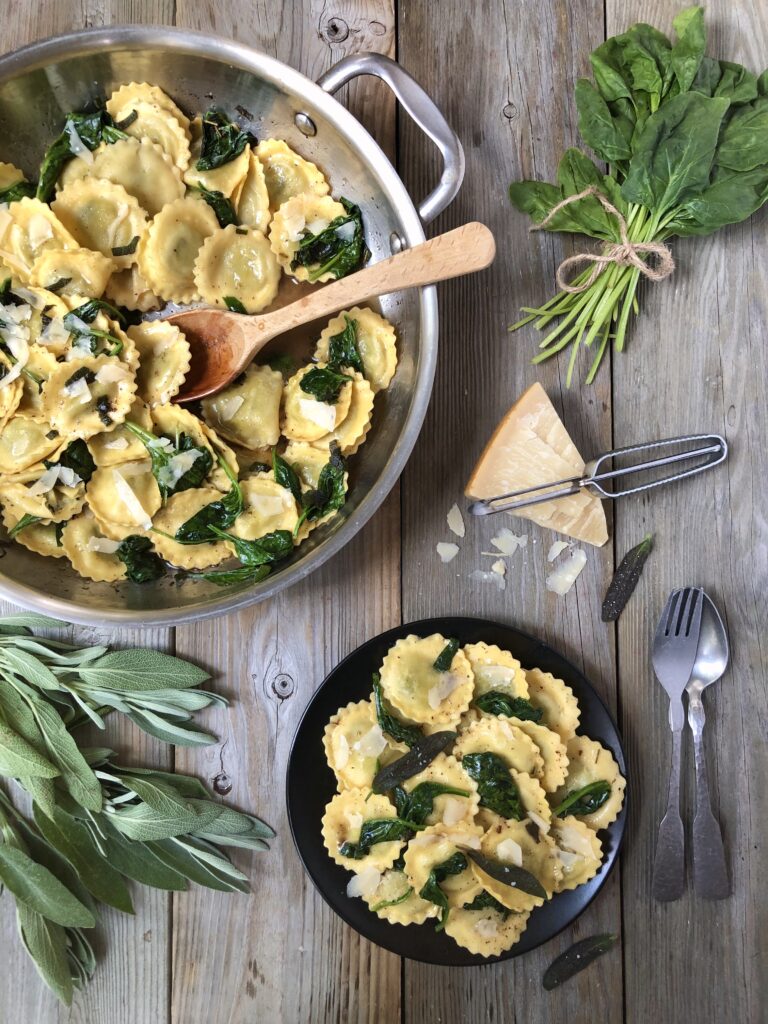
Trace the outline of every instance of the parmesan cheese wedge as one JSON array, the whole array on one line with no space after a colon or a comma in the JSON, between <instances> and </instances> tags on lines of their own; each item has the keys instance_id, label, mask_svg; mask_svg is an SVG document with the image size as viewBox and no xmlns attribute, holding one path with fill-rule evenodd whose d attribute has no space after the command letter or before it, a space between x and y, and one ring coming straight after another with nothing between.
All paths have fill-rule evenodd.
<instances>
[{"instance_id":1,"label":"parmesan cheese wedge","mask_svg":"<svg viewBox=\"0 0 768 1024\"><path fill-rule=\"evenodd\" d=\"M585 464L541 385L536 383L527 390L512 407L497 427L480 458L465 489L466 496L476 499L486 499L525 488L548 483L583 474ZM514 514L572 538L598 546L605 544L608 538L607 524L600 500L582 489L578 494L521 509Z\"/></svg>"}]
</instances>

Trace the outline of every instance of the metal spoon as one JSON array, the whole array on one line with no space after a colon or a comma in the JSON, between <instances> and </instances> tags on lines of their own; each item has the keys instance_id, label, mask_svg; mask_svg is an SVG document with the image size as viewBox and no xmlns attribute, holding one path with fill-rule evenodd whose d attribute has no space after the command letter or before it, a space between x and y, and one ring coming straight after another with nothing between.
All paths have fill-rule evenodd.
<instances>
[{"instance_id":1,"label":"metal spoon","mask_svg":"<svg viewBox=\"0 0 768 1024\"><path fill-rule=\"evenodd\" d=\"M702 698L703 690L722 677L729 659L729 647L727 634L718 610L708 595L704 592L700 638L691 678L686 687L688 698L688 721L694 740L696 779L696 807L693 828L694 884L696 892L702 897L714 900L726 898L731 893L720 827L712 812L703 742L705 714Z\"/></svg>"},{"instance_id":2,"label":"metal spoon","mask_svg":"<svg viewBox=\"0 0 768 1024\"><path fill-rule=\"evenodd\" d=\"M174 398L174 402L189 402L219 391L236 378L267 342L291 329L381 295L407 288L423 286L483 269L491 263L495 254L494 237L488 228L476 221L438 236L316 290L289 305L265 314L245 315L209 308L197 308L171 315L168 320L183 330L191 344L192 364L180 394Z\"/></svg>"}]
</instances>

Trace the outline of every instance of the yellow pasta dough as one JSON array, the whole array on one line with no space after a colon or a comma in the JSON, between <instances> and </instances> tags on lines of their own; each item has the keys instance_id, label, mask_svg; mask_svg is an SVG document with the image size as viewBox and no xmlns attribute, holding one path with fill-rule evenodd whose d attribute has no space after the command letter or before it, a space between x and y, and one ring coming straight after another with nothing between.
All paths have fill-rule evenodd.
<instances>
[{"instance_id":1,"label":"yellow pasta dough","mask_svg":"<svg viewBox=\"0 0 768 1024\"><path fill-rule=\"evenodd\" d=\"M249 449L270 448L277 444L280 437L280 409L283 392L283 379L282 374L265 366L251 364L240 378L233 384L202 402L203 414L207 422L223 437Z\"/></svg>"},{"instance_id":2,"label":"yellow pasta dough","mask_svg":"<svg viewBox=\"0 0 768 1024\"><path fill-rule=\"evenodd\" d=\"M34 262L30 276L31 283L44 289L59 284L57 295L86 295L96 298L101 297L115 268L113 259L98 252L83 248L75 249L46 249Z\"/></svg>"},{"instance_id":3,"label":"yellow pasta dough","mask_svg":"<svg viewBox=\"0 0 768 1024\"><path fill-rule=\"evenodd\" d=\"M20 378L22 385L22 394L16 410L34 419L46 420L46 414L42 389L42 385L59 367L55 354L42 345L32 343L29 347L29 355L25 365L26 373Z\"/></svg>"},{"instance_id":4,"label":"yellow pasta dough","mask_svg":"<svg viewBox=\"0 0 768 1024\"><path fill-rule=\"evenodd\" d=\"M542 724L559 734L562 740L566 742L575 735L579 724L580 712L577 700L571 688L553 675L536 668L525 672L531 704L543 711Z\"/></svg>"},{"instance_id":5,"label":"yellow pasta dough","mask_svg":"<svg viewBox=\"0 0 768 1024\"><path fill-rule=\"evenodd\" d=\"M136 385L134 373L123 363L109 356L83 357L59 364L42 387L43 413L51 426L70 439L87 438L103 431L105 427L123 422L134 400Z\"/></svg>"},{"instance_id":6,"label":"yellow pasta dough","mask_svg":"<svg viewBox=\"0 0 768 1024\"><path fill-rule=\"evenodd\" d=\"M288 200L301 194L310 194L323 197L330 191L329 186L322 173L317 166L301 157L282 140L274 139L264 139L258 145L255 151L264 171L265 182L269 198L269 208L274 213Z\"/></svg>"},{"instance_id":7,"label":"yellow pasta dough","mask_svg":"<svg viewBox=\"0 0 768 1024\"><path fill-rule=\"evenodd\" d=\"M23 394L24 386L21 377L18 377L4 385L0 382L0 431L2 431L7 423L17 410ZM5 361L0 360L0 366L4 367L8 365Z\"/></svg>"},{"instance_id":8,"label":"yellow pasta dough","mask_svg":"<svg viewBox=\"0 0 768 1024\"><path fill-rule=\"evenodd\" d=\"M511 724L509 719L497 717L484 717L474 722L461 732L454 749L457 757L462 758L465 754L478 753L493 753L502 759L508 768L514 768L529 775L541 776L544 766L544 762L538 747L524 731Z\"/></svg>"},{"instance_id":9,"label":"yellow pasta dough","mask_svg":"<svg viewBox=\"0 0 768 1024\"><path fill-rule=\"evenodd\" d=\"M190 367L191 359L189 344L181 331L174 325L161 320L143 322L129 327L127 333L136 346L139 358L139 367L137 371L137 395L150 406L166 404L177 394Z\"/></svg>"},{"instance_id":10,"label":"yellow pasta dough","mask_svg":"<svg viewBox=\"0 0 768 1024\"><path fill-rule=\"evenodd\" d=\"M203 508L220 498L220 491L210 487L202 487L178 492L172 495L160 511L154 516L153 523L155 530L152 535L154 545L161 557L172 564L184 569L204 569L222 562L234 553L232 546L228 541L219 541L196 544L184 544L172 539L183 524Z\"/></svg>"},{"instance_id":11,"label":"yellow pasta dough","mask_svg":"<svg viewBox=\"0 0 768 1024\"><path fill-rule=\"evenodd\" d=\"M117 465L100 467L95 471L87 485L87 499L89 507L97 518L105 536L115 539L121 539L131 534L143 534L150 530L152 517L161 507L162 501L159 488L151 470L151 464L149 458Z\"/></svg>"},{"instance_id":12,"label":"yellow pasta dough","mask_svg":"<svg viewBox=\"0 0 768 1024\"><path fill-rule=\"evenodd\" d=\"M432 870L447 861L457 853L466 854L466 850L480 850L482 830L479 826L467 823L460 823L451 827L440 824L432 825L421 831L409 842L404 854L404 871L416 894L420 894L427 883ZM474 898L481 888L472 871L470 858L466 858L466 867L458 873L447 877L439 883L450 908L460 907Z\"/></svg>"},{"instance_id":13,"label":"yellow pasta dough","mask_svg":"<svg viewBox=\"0 0 768 1024\"><path fill-rule=\"evenodd\" d=\"M49 478L54 470L49 470L43 463L29 467L21 473L0 478L0 499L7 501L24 515L30 515L49 523L63 522L75 515L81 510L85 502L86 493L83 481L75 474L68 472L66 481Z\"/></svg>"},{"instance_id":14,"label":"yellow pasta dough","mask_svg":"<svg viewBox=\"0 0 768 1024\"><path fill-rule=\"evenodd\" d=\"M120 185L104 179L86 177L72 182L60 191L52 204L52 208L77 241L78 245L96 251L111 259L117 268L126 267L136 260L133 253L119 254L116 250L131 248L136 238L140 238L146 230L147 222L146 214L137 201Z\"/></svg>"},{"instance_id":15,"label":"yellow pasta dough","mask_svg":"<svg viewBox=\"0 0 768 1024\"><path fill-rule=\"evenodd\" d=\"M626 783L612 754L597 741L577 734L567 742L568 772L564 784L553 795L552 802L555 807L561 804L569 794L593 782L604 781L610 783L611 789L609 797L599 808L590 814L578 815L579 819L595 830L605 828L617 818L622 808Z\"/></svg>"},{"instance_id":16,"label":"yellow pasta dough","mask_svg":"<svg viewBox=\"0 0 768 1024\"><path fill-rule=\"evenodd\" d=\"M0 162L0 191L5 190L18 183L24 180L24 173L13 165L9 163Z\"/></svg>"},{"instance_id":17,"label":"yellow pasta dough","mask_svg":"<svg viewBox=\"0 0 768 1024\"><path fill-rule=\"evenodd\" d=\"M202 129L201 119L197 117L189 124L192 138L190 163L184 175L184 182L191 187L203 187L208 190L221 192L226 198L232 197L241 187L248 173L249 167L250 149L247 145L236 157L218 167L208 170L199 170L196 165L201 153Z\"/></svg>"},{"instance_id":18,"label":"yellow pasta dough","mask_svg":"<svg viewBox=\"0 0 768 1024\"><path fill-rule=\"evenodd\" d=\"M184 127L178 117L154 101L136 98L130 100L120 108L113 106L117 113L115 120L123 121L135 113L136 117L123 130L132 137L140 139L146 138L157 145L169 156L176 167L183 173L189 165L190 157L189 132Z\"/></svg>"},{"instance_id":19,"label":"yellow pasta dough","mask_svg":"<svg viewBox=\"0 0 768 1024\"><path fill-rule=\"evenodd\" d=\"M524 672L520 663L510 652L503 650L496 645L480 642L465 645L463 650L470 663L475 679L474 697L494 691L505 693L512 697L528 698L528 689Z\"/></svg>"},{"instance_id":20,"label":"yellow pasta dough","mask_svg":"<svg viewBox=\"0 0 768 1024\"><path fill-rule=\"evenodd\" d=\"M565 744L561 740L558 734L545 726L526 720L513 718L505 720L515 727L528 735L538 748L544 761L541 773L536 773L545 789L551 793L564 783L568 769L568 758Z\"/></svg>"},{"instance_id":21,"label":"yellow pasta dough","mask_svg":"<svg viewBox=\"0 0 768 1024\"><path fill-rule=\"evenodd\" d=\"M595 831L582 821L572 815L562 819L552 818L550 835L556 845L556 852L561 864L563 874L554 891L572 890L588 881L596 875L600 867L602 858L602 844Z\"/></svg>"},{"instance_id":22,"label":"yellow pasta dough","mask_svg":"<svg viewBox=\"0 0 768 1024\"><path fill-rule=\"evenodd\" d=\"M314 441L317 446L328 447L333 443L337 443L343 455L348 456L355 454L365 439L370 429L374 397L373 392L368 382L358 373L354 371L348 374L351 378L350 399L349 407L345 416L331 431Z\"/></svg>"},{"instance_id":23,"label":"yellow pasta dough","mask_svg":"<svg viewBox=\"0 0 768 1024\"><path fill-rule=\"evenodd\" d=\"M16 473L24 470L45 458L49 458L61 445L61 436L49 422L41 421L21 414L17 414L8 420L0 432L0 473Z\"/></svg>"},{"instance_id":24,"label":"yellow pasta dough","mask_svg":"<svg viewBox=\"0 0 768 1024\"><path fill-rule=\"evenodd\" d=\"M276 482L271 473L259 473L243 481L241 485L244 507L243 512L239 515L230 529L232 535L248 540L253 540L277 530L293 531L298 521L299 512L295 499L290 491Z\"/></svg>"},{"instance_id":25,"label":"yellow pasta dough","mask_svg":"<svg viewBox=\"0 0 768 1024\"><path fill-rule=\"evenodd\" d=\"M154 293L138 267L136 264L115 272L111 276L106 287L106 294L109 301L118 306L122 306L130 310L136 310L146 312L158 309L162 303L158 296Z\"/></svg>"},{"instance_id":26,"label":"yellow pasta dough","mask_svg":"<svg viewBox=\"0 0 768 1024\"><path fill-rule=\"evenodd\" d=\"M494 909L474 910L458 908L451 911L445 924L445 932L459 945L474 954L488 957L497 956L510 948L518 942L527 925L530 912L507 912L506 916Z\"/></svg>"},{"instance_id":27,"label":"yellow pasta dough","mask_svg":"<svg viewBox=\"0 0 768 1024\"><path fill-rule=\"evenodd\" d=\"M412 635L397 641L385 657L381 669L381 686L387 701L408 720L421 723L434 723L454 720L467 710L472 693L473 677L469 663L461 651L457 651L447 672L435 670L434 663L446 646L447 640L438 633L425 638Z\"/></svg>"},{"instance_id":28,"label":"yellow pasta dough","mask_svg":"<svg viewBox=\"0 0 768 1024\"><path fill-rule=\"evenodd\" d=\"M114 466L126 462L135 462L146 458L146 450L140 439L123 425L119 425L114 428L91 436L88 441L88 446L97 467ZM140 398L136 397L125 419L150 432L153 426L148 407Z\"/></svg>"},{"instance_id":29,"label":"yellow pasta dough","mask_svg":"<svg viewBox=\"0 0 768 1024\"><path fill-rule=\"evenodd\" d=\"M384 317L369 308L354 307L340 313L330 321L321 333L314 356L315 360L322 362L328 362L331 338L345 331L351 322L355 331L356 344L363 364L363 373L374 394L388 386L395 372L397 364L396 335L393 327Z\"/></svg>"},{"instance_id":30,"label":"yellow pasta dough","mask_svg":"<svg viewBox=\"0 0 768 1024\"><path fill-rule=\"evenodd\" d=\"M369 868L385 871L394 864L404 844L403 840L383 842L372 845L369 853L358 859L344 856L340 850L344 843L355 843L359 841L362 825L367 820L396 817L395 808L386 796L373 794L367 790L358 788L344 790L333 797L326 807L322 822L322 835L325 847L334 861L357 874Z\"/></svg>"},{"instance_id":31,"label":"yellow pasta dough","mask_svg":"<svg viewBox=\"0 0 768 1024\"><path fill-rule=\"evenodd\" d=\"M37 522L33 522L26 526L14 535L14 540L29 550L46 557L65 558L64 550L60 540L60 524ZM12 530L22 518L25 513L10 501L3 500L2 521L8 531Z\"/></svg>"},{"instance_id":32,"label":"yellow pasta dough","mask_svg":"<svg viewBox=\"0 0 768 1024\"><path fill-rule=\"evenodd\" d=\"M302 193L284 202L274 214L269 229L269 238L272 249L282 267L298 281L324 282L335 278L331 270L315 278L319 266L292 266L302 238L308 233L314 235L324 231L335 218L346 216L346 211L342 204L326 195L317 195Z\"/></svg>"},{"instance_id":33,"label":"yellow pasta dough","mask_svg":"<svg viewBox=\"0 0 768 1024\"><path fill-rule=\"evenodd\" d=\"M558 858L555 843L549 836L538 832L535 838L525 821L506 821L493 827L483 835L481 846L482 854L489 859L523 868L535 877L550 898L562 878L562 866ZM544 899L498 881L473 862L472 869L483 888L508 909L514 912L525 912L544 904Z\"/></svg>"},{"instance_id":34,"label":"yellow pasta dough","mask_svg":"<svg viewBox=\"0 0 768 1024\"><path fill-rule=\"evenodd\" d=\"M22 281L28 282L36 259L47 249L78 248L77 241L51 208L37 199L25 198L10 204L7 210L0 210L0 257Z\"/></svg>"},{"instance_id":35,"label":"yellow pasta dough","mask_svg":"<svg viewBox=\"0 0 768 1024\"><path fill-rule=\"evenodd\" d=\"M204 301L211 305L227 308L226 298L234 298L250 313L257 313L273 302L276 296L280 279L280 267L267 239L260 231L230 225L211 234L204 242L197 255L194 266L194 280L198 291Z\"/></svg>"},{"instance_id":36,"label":"yellow pasta dough","mask_svg":"<svg viewBox=\"0 0 768 1024\"><path fill-rule=\"evenodd\" d=\"M370 701L361 701L356 703L351 703L331 717L324 734L324 744L327 761L336 776L339 789L370 787L379 767L388 763L407 752L405 744L397 743L382 733L377 721L375 711Z\"/></svg>"},{"instance_id":37,"label":"yellow pasta dough","mask_svg":"<svg viewBox=\"0 0 768 1024\"><path fill-rule=\"evenodd\" d=\"M464 791L465 795L457 794L439 794L434 797L431 810L424 820L427 825L443 824L450 828L461 822L473 824L479 805L477 785L467 774L454 756L441 753L424 769L404 782L403 789L409 794L422 783L436 783Z\"/></svg>"},{"instance_id":38,"label":"yellow pasta dough","mask_svg":"<svg viewBox=\"0 0 768 1024\"><path fill-rule=\"evenodd\" d=\"M90 512L86 511L67 522L62 531L62 545L65 553L76 570L81 576L99 582L113 582L125 578L125 566L111 547L119 542L110 540L101 533L97 521Z\"/></svg>"},{"instance_id":39,"label":"yellow pasta dough","mask_svg":"<svg viewBox=\"0 0 768 1024\"><path fill-rule=\"evenodd\" d=\"M420 924L429 919L437 917L439 909L436 905L419 897L413 888L404 872L392 867L380 875L374 887L362 895L369 908L381 918L391 923L403 925Z\"/></svg>"},{"instance_id":40,"label":"yellow pasta dough","mask_svg":"<svg viewBox=\"0 0 768 1024\"><path fill-rule=\"evenodd\" d=\"M189 120L181 110L161 88L153 84L132 82L121 86L112 93L106 104L107 112L117 121L121 120L141 103L150 103L162 109L179 122L186 133L189 129Z\"/></svg>"},{"instance_id":41,"label":"yellow pasta dough","mask_svg":"<svg viewBox=\"0 0 768 1024\"><path fill-rule=\"evenodd\" d=\"M315 369L325 369L325 365L303 367L289 379L285 385L283 408L282 433L291 440L306 441L317 441L337 429L349 412L352 399L352 379L342 385L336 401L332 403L320 401L301 387L304 377Z\"/></svg>"},{"instance_id":42,"label":"yellow pasta dough","mask_svg":"<svg viewBox=\"0 0 768 1024\"><path fill-rule=\"evenodd\" d=\"M265 234L271 219L270 200L263 166L255 152L251 149L247 174L235 196L234 197L238 221L242 224L257 229Z\"/></svg>"},{"instance_id":43,"label":"yellow pasta dough","mask_svg":"<svg viewBox=\"0 0 768 1024\"><path fill-rule=\"evenodd\" d=\"M210 206L202 200L188 197L169 203L155 217L138 245L137 256L140 271L154 293L169 301L185 303L194 301L198 296L194 280L194 264L200 248L207 237L218 230L218 222Z\"/></svg>"}]
</instances>

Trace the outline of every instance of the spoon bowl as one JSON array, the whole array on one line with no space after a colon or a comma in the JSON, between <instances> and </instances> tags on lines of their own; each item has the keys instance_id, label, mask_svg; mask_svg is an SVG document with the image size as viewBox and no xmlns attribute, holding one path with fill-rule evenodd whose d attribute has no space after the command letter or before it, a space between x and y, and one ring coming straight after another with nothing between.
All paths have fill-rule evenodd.
<instances>
[{"instance_id":1,"label":"spoon bowl","mask_svg":"<svg viewBox=\"0 0 768 1024\"><path fill-rule=\"evenodd\" d=\"M700 692L721 678L725 671L729 660L729 645L727 632L717 607L705 592L702 610L701 629L698 647L691 678L686 689L689 695L693 689Z\"/></svg>"}]
</instances>

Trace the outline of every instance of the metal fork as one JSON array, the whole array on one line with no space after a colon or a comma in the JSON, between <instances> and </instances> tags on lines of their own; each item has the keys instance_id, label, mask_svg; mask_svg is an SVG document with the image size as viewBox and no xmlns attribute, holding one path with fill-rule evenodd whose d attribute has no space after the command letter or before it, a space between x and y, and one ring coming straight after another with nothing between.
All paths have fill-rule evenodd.
<instances>
[{"instance_id":1,"label":"metal fork","mask_svg":"<svg viewBox=\"0 0 768 1024\"><path fill-rule=\"evenodd\" d=\"M685 878L684 857L684 830L679 808L680 798L681 741L685 720L683 694L692 673L700 636L703 601L703 591L699 588L684 588L672 592L666 604L655 633L652 652L652 662L656 675L669 697L669 722L672 733L672 756L669 780L667 809L659 827L653 874L652 890L654 898L660 901L677 900L683 894Z\"/></svg>"}]
</instances>

